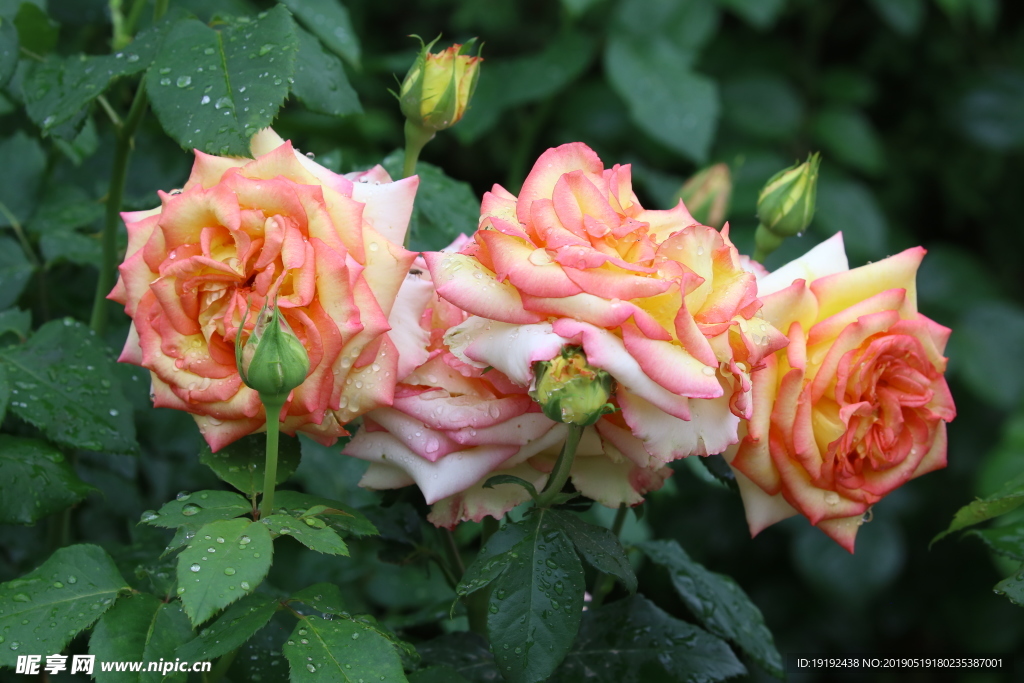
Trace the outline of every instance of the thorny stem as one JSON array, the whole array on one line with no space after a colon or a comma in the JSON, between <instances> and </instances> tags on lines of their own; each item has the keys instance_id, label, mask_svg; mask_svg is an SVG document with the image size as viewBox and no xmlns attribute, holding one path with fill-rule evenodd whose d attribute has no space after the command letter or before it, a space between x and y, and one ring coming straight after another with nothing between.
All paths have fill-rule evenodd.
<instances>
[{"instance_id":1,"label":"thorny stem","mask_svg":"<svg viewBox=\"0 0 1024 683\"><path fill-rule=\"evenodd\" d=\"M601 573L595 585L594 593L591 605L591 610L601 606L605 598L612 590L614 583L614 578L611 574ZM618 538L622 530L629 508L624 504L619 507L611 529L613 534Z\"/></svg>"},{"instance_id":2,"label":"thorny stem","mask_svg":"<svg viewBox=\"0 0 1024 683\"><path fill-rule=\"evenodd\" d=\"M570 474L577 448L585 427L574 425L568 425L569 429L565 442L549 478L546 486L535 502L539 508L545 508L549 506L554 498L560 493Z\"/></svg>"}]
</instances>

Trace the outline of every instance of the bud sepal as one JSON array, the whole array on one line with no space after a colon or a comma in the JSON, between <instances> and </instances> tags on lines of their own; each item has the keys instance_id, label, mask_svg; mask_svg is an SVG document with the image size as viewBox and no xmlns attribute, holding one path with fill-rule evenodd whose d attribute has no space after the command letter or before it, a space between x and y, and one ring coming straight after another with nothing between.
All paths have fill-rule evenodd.
<instances>
[{"instance_id":1,"label":"bud sepal","mask_svg":"<svg viewBox=\"0 0 1024 683\"><path fill-rule=\"evenodd\" d=\"M577 346L567 346L562 349L561 353L549 361L538 361L533 364L534 382L529 394L541 407L545 415L554 421L583 427L592 425L603 415L615 412L618 408L608 401L614 392L615 380L608 372L590 365L582 349Z\"/></svg>"},{"instance_id":2,"label":"bud sepal","mask_svg":"<svg viewBox=\"0 0 1024 683\"><path fill-rule=\"evenodd\" d=\"M308 353L287 321L280 313L280 308L267 302L261 310L251 333L244 344L241 340L247 315L243 320L235 339L236 366L243 383L260 393L261 401L268 406L282 406L291 391L303 383L308 375L310 366Z\"/></svg>"}]
</instances>

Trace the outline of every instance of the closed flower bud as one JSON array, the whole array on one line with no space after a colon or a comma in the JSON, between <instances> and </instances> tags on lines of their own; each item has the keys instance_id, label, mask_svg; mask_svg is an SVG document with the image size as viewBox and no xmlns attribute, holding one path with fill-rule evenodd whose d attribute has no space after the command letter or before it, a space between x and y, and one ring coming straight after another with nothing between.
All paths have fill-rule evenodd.
<instances>
[{"instance_id":1,"label":"closed flower bud","mask_svg":"<svg viewBox=\"0 0 1024 683\"><path fill-rule=\"evenodd\" d=\"M468 54L476 42L475 38L464 45L456 44L436 54L429 51L437 40L423 46L415 62L402 83L399 95L401 110L411 124L430 133L445 129L455 124L464 114L477 84L481 57Z\"/></svg>"},{"instance_id":2,"label":"closed flower bud","mask_svg":"<svg viewBox=\"0 0 1024 683\"><path fill-rule=\"evenodd\" d=\"M289 393L305 380L310 368L309 358L306 350L284 317L279 314L279 307L269 305L264 306L247 341L241 344L241 329L236 337L236 360L238 371L245 384L258 392L264 404L273 403L283 404Z\"/></svg>"},{"instance_id":3,"label":"closed flower bud","mask_svg":"<svg viewBox=\"0 0 1024 683\"><path fill-rule=\"evenodd\" d=\"M800 234L808 227L814 216L816 201L816 191L820 156L814 152L805 162L783 170L769 179L759 194L757 209L760 222L755 235L756 245L755 260L760 261L780 245L784 238Z\"/></svg>"},{"instance_id":4,"label":"closed flower bud","mask_svg":"<svg viewBox=\"0 0 1024 683\"><path fill-rule=\"evenodd\" d=\"M565 347L559 355L549 361L534 363L534 386L529 395L540 404L545 415L554 421L581 426L593 425L602 415L616 411L615 407L608 402L614 388L614 380L606 371L590 366L581 347Z\"/></svg>"},{"instance_id":5,"label":"closed flower bud","mask_svg":"<svg viewBox=\"0 0 1024 683\"><path fill-rule=\"evenodd\" d=\"M794 236L804 231L812 221L815 212L817 179L821 156L814 152L805 162L786 169L773 176L762 189L759 195L757 207L759 220L763 226L780 237Z\"/></svg>"},{"instance_id":6,"label":"closed flower bud","mask_svg":"<svg viewBox=\"0 0 1024 683\"><path fill-rule=\"evenodd\" d=\"M703 169L686 181L676 196L676 200L682 200L691 216L702 224L719 228L724 224L728 210L732 187L731 175L727 164L719 163Z\"/></svg>"}]
</instances>

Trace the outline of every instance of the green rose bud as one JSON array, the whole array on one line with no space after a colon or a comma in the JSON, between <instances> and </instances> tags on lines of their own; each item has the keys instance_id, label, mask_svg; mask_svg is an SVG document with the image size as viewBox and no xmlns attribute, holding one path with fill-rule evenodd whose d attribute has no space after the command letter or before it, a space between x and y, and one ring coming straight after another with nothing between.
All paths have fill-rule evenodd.
<instances>
[{"instance_id":1,"label":"green rose bud","mask_svg":"<svg viewBox=\"0 0 1024 683\"><path fill-rule=\"evenodd\" d=\"M548 361L534 363L534 386L529 395L540 404L545 415L555 421L580 426L592 425L603 415L617 410L608 401L614 389L614 380L606 371L590 366L581 347L564 347L560 355Z\"/></svg>"},{"instance_id":2,"label":"green rose bud","mask_svg":"<svg viewBox=\"0 0 1024 683\"><path fill-rule=\"evenodd\" d=\"M245 344L241 342L242 328L236 336L236 365L244 384L258 391L264 404L283 404L291 390L302 384L309 371L309 358L306 350L284 317L280 315L279 307L267 304L260 312L253 330Z\"/></svg>"},{"instance_id":3,"label":"green rose bud","mask_svg":"<svg viewBox=\"0 0 1024 683\"><path fill-rule=\"evenodd\" d=\"M454 125L465 113L479 77L479 65L483 61L479 53L475 56L469 54L476 41L475 37L464 45L454 45L438 53L429 52L437 40L423 46L415 62L402 83L399 95L401 110L411 124L431 134Z\"/></svg>"},{"instance_id":4,"label":"green rose bud","mask_svg":"<svg viewBox=\"0 0 1024 683\"><path fill-rule=\"evenodd\" d=\"M728 165L723 162L703 169L686 181L676 196L676 200L682 200L690 213L700 224L721 228L724 224L728 210L732 187L731 177Z\"/></svg>"},{"instance_id":5,"label":"green rose bud","mask_svg":"<svg viewBox=\"0 0 1024 683\"><path fill-rule=\"evenodd\" d=\"M759 195L757 209L760 224L755 235L756 245L754 259L760 261L780 245L784 238L802 233L810 224L814 216L816 201L816 192L820 155L814 152L805 162L786 169L774 175L762 189Z\"/></svg>"}]
</instances>

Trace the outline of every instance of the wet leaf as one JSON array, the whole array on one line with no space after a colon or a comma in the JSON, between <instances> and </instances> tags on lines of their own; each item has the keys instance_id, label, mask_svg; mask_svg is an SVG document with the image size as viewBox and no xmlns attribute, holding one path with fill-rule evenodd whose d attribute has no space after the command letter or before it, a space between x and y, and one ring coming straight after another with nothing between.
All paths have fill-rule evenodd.
<instances>
[{"instance_id":1,"label":"wet leaf","mask_svg":"<svg viewBox=\"0 0 1024 683\"><path fill-rule=\"evenodd\" d=\"M577 640L553 680L559 683L647 683L651 681L670 683L710 683L745 674L746 670L724 641L691 624L679 620L665 613L643 596L636 595L586 613Z\"/></svg>"},{"instance_id":2,"label":"wet leaf","mask_svg":"<svg viewBox=\"0 0 1024 683\"><path fill-rule=\"evenodd\" d=\"M292 683L318 682L335 683L354 683L361 679L374 682L401 683L407 682L398 652L390 639L367 623L350 618L338 617L329 620L316 616L307 616L300 619L283 649L284 655L289 660Z\"/></svg>"},{"instance_id":3,"label":"wet leaf","mask_svg":"<svg viewBox=\"0 0 1024 683\"><path fill-rule=\"evenodd\" d=\"M231 519L252 512L252 503L234 492L211 490L192 493L182 492L177 495L176 499L167 503L155 512L143 513L141 521L150 525L167 528L175 528L186 526L197 527L216 520Z\"/></svg>"},{"instance_id":4,"label":"wet leaf","mask_svg":"<svg viewBox=\"0 0 1024 683\"><path fill-rule=\"evenodd\" d=\"M934 537L931 542L931 545L951 533L1010 512L1024 504L1024 475L1008 483L999 491L983 499L977 499L958 510L948 528Z\"/></svg>"},{"instance_id":5,"label":"wet leaf","mask_svg":"<svg viewBox=\"0 0 1024 683\"><path fill-rule=\"evenodd\" d=\"M638 546L652 561L668 570L673 585L694 616L713 634L733 642L766 671L779 678L783 677L782 658L775 646L772 634L765 625L761 612L734 580L728 576L710 571L690 558L678 543L673 541L648 541Z\"/></svg>"},{"instance_id":6,"label":"wet leaf","mask_svg":"<svg viewBox=\"0 0 1024 683\"><path fill-rule=\"evenodd\" d=\"M416 645L424 664L433 664L450 667L472 683L499 683L503 680L497 668L486 641L482 636L471 632L455 632Z\"/></svg>"},{"instance_id":7,"label":"wet leaf","mask_svg":"<svg viewBox=\"0 0 1024 683\"><path fill-rule=\"evenodd\" d=\"M263 491L266 456L266 436L262 434L252 434L236 441L215 453L206 445L200 454L200 462L210 467L219 478L231 485L250 498ZM299 466L301 454L299 440L282 434L279 443L277 476L276 484L280 484L287 480Z\"/></svg>"},{"instance_id":8,"label":"wet leaf","mask_svg":"<svg viewBox=\"0 0 1024 683\"><path fill-rule=\"evenodd\" d=\"M18 654L58 653L79 632L89 627L112 606L119 593L130 589L107 552L95 545L81 544L59 549L41 566L18 579L0 585L0 636L3 640L0 649L0 666L15 667Z\"/></svg>"},{"instance_id":9,"label":"wet leaf","mask_svg":"<svg viewBox=\"0 0 1024 683\"><path fill-rule=\"evenodd\" d=\"M298 41L294 22L284 6L276 5L255 20L242 17L210 27L195 19L186 19L173 25L146 76L146 88L154 110L165 131L183 147L220 155L249 156L249 139L259 130L270 124L287 96L294 70Z\"/></svg>"},{"instance_id":10,"label":"wet leaf","mask_svg":"<svg viewBox=\"0 0 1024 683\"><path fill-rule=\"evenodd\" d=\"M347 546L341 537L319 517L306 517L314 522L309 523L302 519L288 515L274 514L259 520L276 536L290 536L312 550L326 554L347 556L349 554ZM322 526L311 526L315 523Z\"/></svg>"},{"instance_id":11,"label":"wet leaf","mask_svg":"<svg viewBox=\"0 0 1024 683\"><path fill-rule=\"evenodd\" d=\"M18 61L19 45L17 29L10 20L0 17L0 86L4 86L13 74Z\"/></svg>"},{"instance_id":12,"label":"wet leaf","mask_svg":"<svg viewBox=\"0 0 1024 683\"><path fill-rule=\"evenodd\" d=\"M79 478L59 450L43 441L4 435L0 435L0 524L31 524L81 501L94 489Z\"/></svg>"},{"instance_id":13,"label":"wet leaf","mask_svg":"<svg viewBox=\"0 0 1024 683\"><path fill-rule=\"evenodd\" d=\"M297 29L298 48L292 93L312 111L333 116L340 116L363 112L357 94L350 84L341 61L331 53L326 52L318 39L303 29Z\"/></svg>"},{"instance_id":14,"label":"wet leaf","mask_svg":"<svg viewBox=\"0 0 1024 683\"><path fill-rule=\"evenodd\" d=\"M608 529L585 522L574 514L552 510L548 512L548 521L563 532L572 542L579 556L597 570L615 576L631 594L637 591L637 579L624 550L617 537Z\"/></svg>"},{"instance_id":15,"label":"wet leaf","mask_svg":"<svg viewBox=\"0 0 1024 683\"><path fill-rule=\"evenodd\" d=\"M115 453L135 453L138 448L130 403L122 394L108 349L83 323L67 318L45 323L25 344L0 350L0 361L5 365L12 387L9 411L40 429L46 437L58 444L74 448Z\"/></svg>"},{"instance_id":16,"label":"wet leaf","mask_svg":"<svg viewBox=\"0 0 1024 683\"><path fill-rule=\"evenodd\" d=\"M207 627L202 629L197 637L178 648L174 656L187 661L197 661L212 660L228 653L244 644L267 624L273 616L279 604L277 600L262 594L252 594L244 597L230 606L214 621Z\"/></svg>"},{"instance_id":17,"label":"wet leaf","mask_svg":"<svg viewBox=\"0 0 1024 683\"><path fill-rule=\"evenodd\" d=\"M330 527L341 533L363 536L377 535L377 530L371 522L362 513L351 507L338 501L313 495L305 494L293 491L277 491L275 495L274 504L275 509L284 509L290 512L303 513L315 506L322 506L338 512L323 517Z\"/></svg>"},{"instance_id":18,"label":"wet leaf","mask_svg":"<svg viewBox=\"0 0 1024 683\"><path fill-rule=\"evenodd\" d=\"M315 35L331 50L354 66L359 67L361 50L358 38L353 30L347 9L339 0L283 0L283 4L287 6L307 29Z\"/></svg>"},{"instance_id":19,"label":"wet leaf","mask_svg":"<svg viewBox=\"0 0 1024 683\"><path fill-rule=\"evenodd\" d=\"M177 562L178 594L193 625L202 624L218 611L256 589L266 576L272 561L273 543L266 525L246 519L233 519L212 522L200 528L189 545L179 554Z\"/></svg>"}]
</instances>

